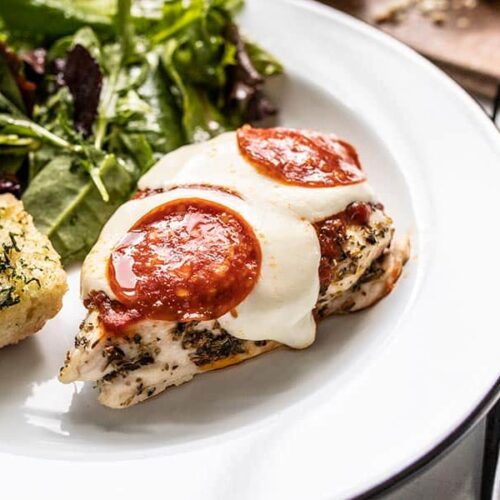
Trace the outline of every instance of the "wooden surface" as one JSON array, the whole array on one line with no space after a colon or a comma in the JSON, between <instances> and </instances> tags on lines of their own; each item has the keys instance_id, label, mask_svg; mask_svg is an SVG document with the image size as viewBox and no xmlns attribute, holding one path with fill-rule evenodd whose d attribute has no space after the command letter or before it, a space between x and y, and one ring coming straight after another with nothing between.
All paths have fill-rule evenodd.
<instances>
[{"instance_id":1,"label":"wooden surface","mask_svg":"<svg viewBox=\"0 0 500 500\"><path fill-rule=\"evenodd\" d=\"M486 97L493 97L500 81L500 0L487 0L479 1L477 7L470 9L462 7L456 9L450 8L445 11L443 24L436 25L429 16L425 16L416 8L409 9L400 22L386 22L378 25L375 20L380 13L385 11L392 0L322 0L323 2L373 24L411 46L441 66L467 88Z\"/></svg>"}]
</instances>

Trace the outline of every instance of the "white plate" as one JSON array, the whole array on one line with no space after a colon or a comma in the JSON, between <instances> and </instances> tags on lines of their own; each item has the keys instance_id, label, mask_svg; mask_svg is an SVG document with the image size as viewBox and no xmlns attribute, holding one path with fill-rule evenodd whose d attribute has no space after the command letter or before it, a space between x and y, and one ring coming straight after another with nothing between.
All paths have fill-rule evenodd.
<instances>
[{"instance_id":1,"label":"white plate","mask_svg":"<svg viewBox=\"0 0 500 500\"><path fill-rule=\"evenodd\" d=\"M414 255L394 293L368 312L322 323L317 343L305 352L280 351L239 366L201 377L150 402L124 411L112 411L99 406L91 386L62 386L54 379L83 313L77 297L78 272L71 273L71 288L61 314L33 339L0 352L0 485L2 498L72 498L161 498L217 500L296 499L344 498L365 492L414 463L459 428L497 383L500 373L500 337L498 325L499 240L500 137L476 104L460 88L418 55L373 29L325 7L308 1L250 0L240 20L248 33L283 60L288 74L271 89L282 110L281 123L334 131L357 145L369 177L395 220L400 234L412 230Z\"/></svg>"}]
</instances>

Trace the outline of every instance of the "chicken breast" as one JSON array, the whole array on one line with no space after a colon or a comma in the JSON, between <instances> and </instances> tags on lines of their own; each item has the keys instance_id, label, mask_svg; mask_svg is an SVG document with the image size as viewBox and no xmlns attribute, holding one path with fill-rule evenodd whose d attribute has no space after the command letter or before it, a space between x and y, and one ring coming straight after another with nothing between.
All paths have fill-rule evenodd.
<instances>
[{"instance_id":1,"label":"chicken breast","mask_svg":"<svg viewBox=\"0 0 500 500\"><path fill-rule=\"evenodd\" d=\"M144 320L131 325L125 335L115 335L103 326L96 308L91 308L77 335L74 348L68 354L60 374L60 380L65 383L81 380L96 382L101 403L112 408L124 408L155 396L170 386L179 385L192 379L194 375L235 364L281 346L278 342L266 340L252 341L237 338L223 328L217 320L181 323L155 320ZM362 224L349 222L344 224L342 231L335 231L335 252L322 251L321 275L323 281L315 312L316 318L321 319L333 314L345 313L365 308L376 302L388 293L398 278L410 252L408 242L391 246L394 231L391 219L385 214L381 205L372 206L367 223ZM317 224L317 229L321 241L322 224Z\"/></svg>"}]
</instances>

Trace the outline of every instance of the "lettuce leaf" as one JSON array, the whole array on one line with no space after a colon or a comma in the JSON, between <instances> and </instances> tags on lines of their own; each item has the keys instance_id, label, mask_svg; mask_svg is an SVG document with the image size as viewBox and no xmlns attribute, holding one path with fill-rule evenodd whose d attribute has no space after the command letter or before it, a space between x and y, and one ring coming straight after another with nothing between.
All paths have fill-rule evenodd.
<instances>
[{"instance_id":1,"label":"lettuce leaf","mask_svg":"<svg viewBox=\"0 0 500 500\"><path fill-rule=\"evenodd\" d=\"M117 208L127 199L134 186L135 180L117 159L113 155L109 155L99 164L99 174L109 195L109 202L104 202L99 191L87 173L76 165L73 156L63 155L51 160L28 187L22 198L27 210L33 217L38 228L49 237L56 250L60 254L65 265L83 259L96 240L103 225Z\"/></svg>"}]
</instances>

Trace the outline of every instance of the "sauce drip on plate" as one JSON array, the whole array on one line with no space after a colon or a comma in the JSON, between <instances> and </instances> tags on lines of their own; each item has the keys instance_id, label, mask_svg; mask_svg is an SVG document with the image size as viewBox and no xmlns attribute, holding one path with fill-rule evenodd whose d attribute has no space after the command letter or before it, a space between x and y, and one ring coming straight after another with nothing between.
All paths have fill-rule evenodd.
<instances>
[{"instance_id":1,"label":"sauce drip on plate","mask_svg":"<svg viewBox=\"0 0 500 500\"><path fill-rule=\"evenodd\" d=\"M238 146L242 155L262 174L284 183L306 187L331 187L354 184L365 180L356 151L351 145L332 135L309 131L281 128L261 129L245 126L237 130Z\"/></svg>"},{"instance_id":2,"label":"sauce drip on plate","mask_svg":"<svg viewBox=\"0 0 500 500\"><path fill-rule=\"evenodd\" d=\"M245 299L257 282L261 265L261 248L252 228L239 214L221 204L198 198L173 200L152 210L135 223L112 251L108 264L108 281L118 301L105 300L94 295L93 300L98 308L104 325L111 331L120 331L129 324L142 318L159 319L181 322L208 320L217 318L232 310Z\"/></svg>"}]
</instances>

